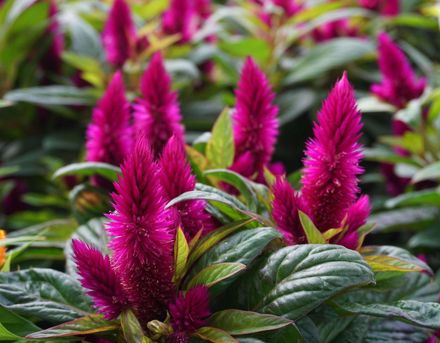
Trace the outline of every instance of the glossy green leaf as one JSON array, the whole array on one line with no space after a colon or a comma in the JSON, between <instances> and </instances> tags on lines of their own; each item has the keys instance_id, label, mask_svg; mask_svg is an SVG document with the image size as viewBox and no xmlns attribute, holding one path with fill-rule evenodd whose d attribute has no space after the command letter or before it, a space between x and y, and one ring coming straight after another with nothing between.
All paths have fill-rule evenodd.
<instances>
[{"instance_id":1,"label":"glossy green leaf","mask_svg":"<svg viewBox=\"0 0 440 343\"><path fill-rule=\"evenodd\" d=\"M178 284L185 272L187 264L189 253L189 248L188 243L183 232L181 228L179 227L176 232L176 237L174 245L174 279L173 277L174 282Z\"/></svg>"},{"instance_id":2,"label":"glossy green leaf","mask_svg":"<svg viewBox=\"0 0 440 343\"><path fill-rule=\"evenodd\" d=\"M220 115L214 125L212 130L212 134L206 146L206 155L210 168L227 168L232 164L234 157L234 145L233 141L231 117L230 116L229 109L225 109Z\"/></svg>"},{"instance_id":3,"label":"glossy green leaf","mask_svg":"<svg viewBox=\"0 0 440 343\"><path fill-rule=\"evenodd\" d=\"M142 342L144 336L142 328L138 320L134 314L131 310L126 310L121 313L120 317L121 325L124 337L127 342Z\"/></svg>"},{"instance_id":4,"label":"glossy green leaf","mask_svg":"<svg viewBox=\"0 0 440 343\"><path fill-rule=\"evenodd\" d=\"M239 273L243 271L247 267L241 263L217 263L206 267L199 272L193 277L189 281L187 285L186 289L190 289L194 287L199 285L203 285L207 287L210 287Z\"/></svg>"},{"instance_id":5,"label":"glossy green leaf","mask_svg":"<svg viewBox=\"0 0 440 343\"><path fill-rule=\"evenodd\" d=\"M436 189L427 189L425 190L415 191L403 194L391 199L386 202L386 207L391 208L409 206L425 205L429 205L440 206L440 192Z\"/></svg>"},{"instance_id":6,"label":"glossy green leaf","mask_svg":"<svg viewBox=\"0 0 440 343\"><path fill-rule=\"evenodd\" d=\"M194 336L213 343L238 343L239 341L234 338L226 332L222 330L216 328L210 327L202 327L197 330L197 331L193 333Z\"/></svg>"},{"instance_id":7,"label":"glossy green leaf","mask_svg":"<svg viewBox=\"0 0 440 343\"><path fill-rule=\"evenodd\" d=\"M30 321L22 317L0 305L0 322L2 326L0 333L0 340L7 340L9 336L13 340L11 335L22 337L32 332L40 330L41 329Z\"/></svg>"},{"instance_id":8,"label":"glossy green leaf","mask_svg":"<svg viewBox=\"0 0 440 343\"><path fill-rule=\"evenodd\" d=\"M335 245L315 245L310 244L286 247L271 255L264 264L263 264L240 283L240 295L238 295L241 305L259 312L268 313L286 317L290 319L295 320L304 316L327 300L336 295L355 287L359 287L374 283L374 275L368 266L357 252Z\"/></svg>"},{"instance_id":9,"label":"glossy green leaf","mask_svg":"<svg viewBox=\"0 0 440 343\"><path fill-rule=\"evenodd\" d=\"M42 340L43 339L52 339L57 338L92 334L116 330L120 326L115 322L104 320L101 315L90 315L85 317L79 318L72 321L61 324L44 330L32 333L26 336L26 338L31 340L34 339Z\"/></svg>"},{"instance_id":10,"label":"glossy green leaf","mask_svg":"<svg viewBox=\"0 0 440 343\"><path fill-rule=\"evenodd\" d=\"M243 335L266 331L276 330L289 325L293 325L292 321L288 319L267 314L263 314L255 312L231 309L225 310L214 313L209 319L209 325L227 332L232 335Z\"/></svg>"},{"instance_id":11,"label":"glossy green leaf","mask_svg":"<svg viewBox=\"0 0 440 343\"><path fill-rule=\"evenodd\" d=\"M436 303L422 302L411 300L402 300L389 304L383 304L379 303L373 304L362 304L350 302L337 302L338 307L348 312L353 313L401 320L416 326L433 329L440 329L440 304Z\"/></svg>"},{"instance_id":12,"label":"glossy green leaf","mask_svg":"<svg viewBox=\"0 0 440 343\"><path fill-rule=\"evenodd\" d=\"M307 238L307 242L310 244L324 244L327 242L322 234L316 227L312 221L306 214L301 211L299 211L299 215L300 221L305 233Z\"/></svg>"},{"instance_id":13,"label":"glossy green leaf","mask_svg":"<svg viewBox=\"0 0 440 343\"><path fill-rule=\"evenodd\" d=\"M4 99L13 102L24 102L39 105L93 105L96 101L96 96L88 89L81 89L70 86L40 86L40 87L16 89L10 91L4 95Z\"/></svg>"},{"instance_id":14,"label":"glossy green leaf","mask_svg":"<svg viewBox=\"0 0 440 343\"><path fill-rule=\"evenodd\" d=\"M76 163L65 166L56 171L53 176L54 179L65 176L69 175L86 176L99 175L113 181L117 180L118 176L120 173L120 168L116 166L110 164L99 162L79 162L81 163Z\"/></svg>"},{"instance_id":15,"label":"glossy green leaf","mask_svg":"<svg viewBox=\"0 0 440 343\"><path fill-rule=\"evenodd\" d=\"M35 268L16 272L0 273L0 304L6 308L12 310L19 315L32 317L52 323L61 323L72 320L82 316L88 315L92 310L88 299L84 294L82 288L79 283L71 278L66 274L50 269L43 269Z\"/></svg>"}]
</instances>

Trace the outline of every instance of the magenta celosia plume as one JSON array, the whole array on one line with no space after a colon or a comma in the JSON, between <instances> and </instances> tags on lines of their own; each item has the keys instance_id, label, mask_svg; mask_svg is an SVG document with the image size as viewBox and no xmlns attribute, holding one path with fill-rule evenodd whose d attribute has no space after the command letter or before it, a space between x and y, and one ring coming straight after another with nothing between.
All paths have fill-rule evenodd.
<instances>
[{"instance_id":1,"label":"magenta celosia plume","mask_svg":"<svg viewBox=\"0 0 440 343\"><path fill-rule=\"evenodd\" d=\"M235 157L234 162L230 169L237 172L246 177L253 178L257 177L263 173L264 168L271 160L278 133L278 122L277 118L278 108L273 104L274 96L270 83L264 74L259 68L252 58L248 57L245 61L236 92L236 101L235 110L233 114L233 125L235 152Z\"/></svg>"},{"instance_id":2,"label":"magenta celosia plume","mask_svg":"<svg viewBox=\"0 0 440 343\"><path fill-rule=\"evenodd\" d=\"M313 129L314 138L307 143L306 156L304 163L302 198L306 211L318 228L322 231L339 227L346 214L349 207L355 202L358 191L358 181L357 176L362 170L359 165L361 157L361 147L358 142L362 126L360 113L356 106L354 91L345 74L336 84L324 102Z\"/></svg>"},{"instance_id":3,"label":"magenta celosia plume","mask_svg":"<svg viewBox=\"0 0 440 343\"><path fill-rule=\"evenodd\" d=\"M103 31L102 38L103 44L106 54L107 60L113 65L120 68L133 54L137 41L137 37L136 28L132 16L130 8L125 0L115 0L111 8Z\"/></svg>"},{"instance_id":4,"label":"magenta celosia plume","mask_svg":"<svg viewBox=\"0 0 440 343\"><path fill-rule=\"evenodd\" d=\"M72 240L72 247L78 272L82 286L87 290L87 294L92 298L94 306L98 311L104 315L106 319L115 319L128 305L126 296L119 279L112 268L110 260L108 256L104 256L101 252L81 241L77 240Z\"/></svg>"},{"instance_id":5,"label":"magenta celosia plume","mask_svg":"<svg viewBox=\"0 0 440 343\"><path fill-rule=\"evenodd\" d=\"M179 140L184 141L184 131L181 122L182 119L176 93L171 88L172 85L171 78L166 71L162 57L160 53L156 53L152 58L149 65L141 79L141 87L142 99L139 99L135 107L135 130L137 138L146 140L152 149L155 157L158 158L170 137L174 135Z\"/></svg>"},{"instance_id":6,"label":"magenta celosia plume","mask_svg":"<svg viewBox=\"0 0 440 343\"><path fill-rule=\"evenodd\" d=\"M304 231L299 220L298 211L303 210L301 204L301 200L298 193L296 192L285 178L279 177L272 187L274 198L272 205L272 216L276 223L278 228L284 236L285 240L288 244L302 244L307 243Z\"/></svg>"},{"instance_id":7,"label":"magenta celosia plume","mask_svg":"<svg viewBox=\"0 0 440 343\"><path fill-rule=\"evenodd\" d=\"M186 192L194 190L196 182L195 176L191 174L191 168L186 159L184 148L181 140L173 136L170 139L164 149L159 162L160 172L160 180L165 194L168 201ZM206 233L212 230L216 227L213 219L209 213L205 211L206 202L202 200L191 200L176 204L173 208L176 212L176 221L182 228L187 238L191 239L195 235L201 230Z\"/></svg>"},{"instance_id":8,"label":"magenta celosia plume","mask_svg":"<svg viewBox=\"0 0 440 343\"><path fill-rule=\"evenodd\" d=\"M303 8L303 4L298 2L297 0L272 0L273 4L283 9L283 11L287 18L291 17L297 13Z\"/></svg>"},{"instance_id":9,"label":"magenta celosia plume","mask_svg":"<svg viewBox=\"0 0 440 343\"><path fill-rule=\"evenodd\" d=\"M103 162L115 165L120 165L123 161L130 149L131 141L131 132L129 124L129 104L125 96L125 92L122 74L118 71L113 77L105 93L93 111L92 118L87 130L86 153L86 157L87 161Z\"/></svg>"},{"instance_id":10,"label":"magenta celosia plume","mask_svg":"<svg viewBox=\"0 0 440 343\"><path fill-rule=\"evenodd\" d=\"M170 35L175 34L180 34L180 43L185 43L191 40L195 27L195 12L195 7L194 0L170 0L169 7L164 13L162 19L162 28L165 33Z\"/></svg>"},{"instance_id":11,"label":"magenta celosia plume","mask_svg":"<svg viewBox=\"0 0 440 343\"><path fill-rule=\"evenodd\" d=\"M395 16L399 14L400 10L400 0L359 0L359 4L363 7L371 10L376 11L385 16Z\"/></svg>"},{"instance_id":12,"label":"magenta celosia plume","mask_svg":"<svg viewBox=\"0 0 440 343\"><path fill-rule=\"evenodd\" d=\"M175 230L172 220L171 211L165 210L166 200L160 182L158 167L154 161L152 152L146 143L140 139L135 145L133 150L121 167L122 175L115 184L116 193L112 194L113 203L115 211L107 217L111 220L107 226L107 230L111 239L108 247L113 251L112 264L117 274L121 279L130 304L140 321L144 323L154 319L164 319L168 301L172 298L174 287L172 282L173 270L173 245Z\"/></svg>"},{"instance_id":13,"label":"magenta celosia plume","mask_svg":"<svg viewBox=\"0 0 440 343\"><path fill-rule=\"evenodd\" d=\"M392 104L399 108L404 107L409 101L421 96L426 86L426 78L418 79L413 71L409 62L401 50L386 33L380 33L378 37L379 63L380 70L382 74L382 82L379 84L375 84L371 87L371 91L382 100Z\"/></svg>"},{"instance_id":14,"label":"magenta celosia plume","mask_svg":"<svg viewBox=\"0 0 440 343\"><path fill-rule=\"evenodd\" d=\"M190 333L191 334L201 327L207 325L207 319L211 313L209 306L209 294L208 289L204 286L196 286L185 293L181 292L174 302L169 305L169 311L171 319L171 324L173 328L174 332L171 338L173 342L180 343L184 343L188 341Z\"/></svg>"}]
</instances>

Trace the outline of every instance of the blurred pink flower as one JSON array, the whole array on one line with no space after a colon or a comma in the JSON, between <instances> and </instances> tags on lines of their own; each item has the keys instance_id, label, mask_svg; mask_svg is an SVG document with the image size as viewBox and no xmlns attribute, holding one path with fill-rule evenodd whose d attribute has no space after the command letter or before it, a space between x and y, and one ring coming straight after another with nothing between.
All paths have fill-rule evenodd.
<instances>
[{"instance_id":1,"label":"blurred pink flower","mask_svg":"<svg viewBox=\"0 0 440 343\"><path fill-rule=\"evenodd\" d=\"M401 50L386 33L383 32L378 35L379 67L382 74L382 83L372 85L371 90L374 94L384 101L394 105L399 108L405 107L408 102L422 95L426 86L426 78L418 79L413 71L409 62Z\"/></svg>"},{"instance_id":2,"label":"blurred pink flower","mask_svg":"<svg viewBox=\"0 0 440 343\"><path fill-rule=\"evenodd\" d=\"M249 56L245 61L238 84L236 91L236 101L235 110L233 114L233 123L235 154L235 159L233 164L230 169L248 178L255 178L263 174L264 168L271 160L278 134L278 122L277 118L278 108L273 103L275 95L267 78L254 61Z\"/></svg>"},{"instance_id":3,"label":"blurred pink flower","mask_svg":"<svg viewBox=\"0 0 440 343\"><path fill-rule=\"evenodd\" d=\"M108 62L116 67L120 67L133 55L136 48L137 38L136 28L132 16L131 10L125 0L114 0L114 1L107 18L102 36L102 39Z\"/></svg>"},{"instance_id":4,"label":"blurred pink flower","mask_svg":"<svg viewBox=\"0 0 440 343\"><path fill-rule=\"evenodd\" d=\"M156 53L152 58L148 67L144 73L141 80L141 88L142 98L138 99L137 103L134 107L134 117L135 121L134 126L136 139L145 139L151 147L155 158L159 158L163 148L171 136L174 136L184 144L184 130L180 120L182 120L176 93L171 88L171 78L165 69L163 60L160 53Z\"/></svg>"},{"instance_id":5,"label":"blurred pink flower","mask_svg":"<svg viewBox=\"0 0 440 343\"><path fill-rule=\"evenodd\" d=\"M312 36L315 41L320 42L329 40L340 37L361 37L359 30L356 26L352 25L348 19L340 19L325 24L317 28L312 31Z\"/></svg>"},{"instance_id":6,"label":"blurred pink flower","mask_svg":"<svg viewBox=\"0 0 440 343\"><path fill-rule=\"evenodd\" d=\"M195 14L196 9L195 7L194 0L170 0L169 7L164 13L162 17L162 28L165 33L169 35L176 34L180 34L180 43L185 43L191 40L195 30L196 20Z\"/></svg>"},{"instance_id":7,"label":"blurred pink flower","mask_svg":"<svg viewBox=\"0 0 440 343\"><path fill-rule=\"evenodd\" d=\"M131 144L131 130L129 124L129 104L125 96L125 91L123 78L121 72L117 72L113 77L104 94L93 111L91 122L87 128L86 149L86 160L89 161L109 163L118 166L122 163L124 159L130 150Z\"/></svg>"}]
</instances>

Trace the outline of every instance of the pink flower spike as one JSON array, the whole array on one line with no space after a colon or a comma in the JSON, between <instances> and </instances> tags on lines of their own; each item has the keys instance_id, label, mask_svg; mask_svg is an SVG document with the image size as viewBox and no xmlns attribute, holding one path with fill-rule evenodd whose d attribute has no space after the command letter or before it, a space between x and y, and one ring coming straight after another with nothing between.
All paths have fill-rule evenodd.
<instances>
[{"instance_id":1,"label":"pink flower spike","mask_svg":"<svg viewBox=\"0 0 440 343\"><path fill-rule=\"evenodd\" d=\"M103 162L119 166L129 151L131 144L131 130L129 126L129 104L125 96L125 92L123 78L121 72L117 72L113 77L105 93L93 111L92 120L87 129L86 152L86 161Z\"/></svg>"},{"instance_id":2,"label":"pink flower spike","mask_svg":"<svg viewBox=\"0 0 440 343\"><path fill-rule=\"evenodd\" d=\"M174 136L184 144L184 130L180 120L182 120L176 93L171 88L171 78L166 71L164 65L162 57L160 53L156 53L152 58L149 65L141 79L141 91L143 98L138 100L138 102L135 106L135 126L136 138L146 140L151 147L156 159L158 159L161 153L163 148L171 136Z\"/></svg>"},{"instance_id":3,"label":"pink flower spike","mask_svg":"<svg viewBox=\"0 0 440 343\"><path fill-rule=\"evenodd\" d=\"M272 214L278 228L284 236L287 243L291 245L298 244L302 244L306 243L306 237L299 220L298 211L302 210L299 196L289 183L285 178L279 177L271 188L274 196Z\"/></svg>"},{"instance_id":4,"label":"pink flower spike","mask_svg":"<svg viewBox=\"0 0 440 343\"><path fill-rule=\"evenodd\" d=\"M357 230L361 227L366 224L369 214L370 216L371 208L368 195L363 195L348 209L347 216L347 220L346 224L348 228L344 236L337 243L346 247L353 250L357 249L359 236Z\"/></svg>"},{"instance_id":5,"label":"pink flower spike","mask_svg":"<svg viewBox=\"0 0 440 343\"><path fill-rule=\"evenodd\" d=\"M196 182L195 176L191 174L191 169L186 159L184 148L181 141L173 136L170 139L164 149L159 163L160 169L160 179L168 202L176 197L186 192L194 190ZM205 211L206 202L202 200L192 200L176 204L173 208L177 210L177 216L184 233L190 239L202 229L204 234L216 228L215 222L209 213Z\"/></svg>"},{"instance_id":6,"label":"pink flower spike","mask_svg":"<svg viewBox=\"0 0 440 343\"><path fill-rule=\"evenodd\" d=\"M173 270L173 250L175 230L172 220L171 212L165 209L166 201L160 182L159 172L151 151L144 141L138 141L121 167L122 175L115 184L116 193L111 194L115 211L107 216L110 220L107 229L110 237L109 248L113 251L112 264L117 274L121 279L130 304L141 323L146 323L154 319L165 319L166 305L173 295L174 287L172 282Z\"/></svg>"},{"instance_id":7,"label":"pink flower spike","mask_svg":"<svg viewBox=\"0 0 440 343\"><path fill-rule=\"evenodd\" d=\"M264 168L271 160L278 134L278 122L277 117L278 109L273 103L275 95L267 78L251 57L247 57L241 72L241 76L236 91L236 104L233 116L234 143L235 145L235 159L233 164L230 169L239 173L244 176L249 178L263 173Z\"/></svg>"},{"instance_id":8,"label":"pink flower spike","mask_svg":"<svg viewBox=\"0 0 440 343\"><path fill-rule=\"evenodd\" d=\"M372 85L371 90L377 97L399 108L405 107L408 102L421 96L426 86L426 78L418 79L413 71L409 62L402 51L391 39L386 33L380 33L378 37L379 61L379 66L383 78L381 83Z\"/></svg>"},{"instance_id":9,"label":"pink flower spike","mask_svg":"<svg viewBox=\"0 0 440 343\"><path fill-rule=\"evenodd\" d=\"M132 16L130 8L125 0L114 0L113 4L111 8L103 31L102 37L103 45L106 53L107 61L116 67L121 67L133 54L137 40L136 28Z\"/></svg>"},{"instance_id":10,"label":"pink flower spike","mask_svg":"<svg viewBox=\"0 0 440 343\"><path fill-rule=\"evenodd\" d=\"M356 106L354 91L344 73L343 77L338 81L324 102L314 125L314 138L307 142L304 164L302 197L305 208L316 226L323 232L331 228L338 228L346 214L347 209L353 204L359 191L357 177L362 171L359 165L361 157L361 147L358 141L361 134L361 115Z\"/></svg>"},{"instance_id":11,"label":"pink flower spike","mask_svg":"<svg viewBox=\"0 0 440 343\"><path fill-rule=\"evenodd\" d=\"M207 324L207 319L211 314L209 306L209 295L208 288L204 286L197 286L192 288L185 293L181 292L180 293L173 303L169 304L169 311L171 319L171 323L175 333L172 336L172 341L178 343L187 342L190 334L194 332L201 327Z\"/></svg>"},{"instance_id":12,"label":"pink flower spike","mask_svg":"<svg viewBox=\"0 0 440 343\"><path fill-rule=\"evenodd\" d=\"M115 319L127 306L127 300L120 281L111 266L109 257L103 255L96 249L79 240L73 240L72 243L74 258L82 286L88 290L87 293L92 299L95 307L99 312L103 314L106 319Z\"/></svg>"},{"instance_id":13,"label":"pink flower spike","mask_svg":"<svg viewBox=\"0 0 440 343\"><path fill-rule=\"evenodd\" d=\"M195 30L196 19L195 14L195 7L193 1L195 0L170 0L170 2L168 10L164 12L162 19L162 27L164 32L169 35L180 34L180 42L183 43L190 41Z\"/></svg>"}]
</instances>

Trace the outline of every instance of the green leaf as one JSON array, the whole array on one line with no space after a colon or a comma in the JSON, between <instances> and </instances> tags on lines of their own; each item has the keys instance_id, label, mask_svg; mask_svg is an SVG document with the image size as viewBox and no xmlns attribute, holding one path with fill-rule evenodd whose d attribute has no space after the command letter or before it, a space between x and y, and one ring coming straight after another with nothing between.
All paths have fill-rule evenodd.
<instances>
[{"instance_id":1,"label":"green leaf","mask_svg":"<svg viewBox=\"0 0 440 343\"><path fill-rule=\"evenodd\" d=\"M193 277L190 280L187 285L186 289L190 289L194 287L199 285L203 285L207 287L210 287L243 271L247 267L241 263L219 263L208 266L203 269Z\"/></svg>"},{"instance_id":2,"label":"green leaf","mask_svg":"<svg viewBox=\"0 0 440 343\"><path fill-rule=\"evenodd\" d=\"M179 226L176 233L176 237L174 245L174 265L175 271L173 280L177 285L185 273L188 259L189 252L189 248L188 243L182 230Z\"/></svg>"},{"instance_id":3,"label":"green leaf","mask_svg":"<svg viewBox=\"0 0 440 343\"><path fill-rule=\"evenodd\" d=\"M239 343L239 341L234 338L226 332L222 330L216 328L210 327L202 327L197 330L197 331L193 333L193 336L195 336L207 341L214 343Z\"/></svg>"},{"instance_id":4,"label":"green leaf","mask_svg":"<svg viewBox=\"0 0 440 343\"><path fill-rule=\"evenodd\" d=\"M320 77L328 71L340 67L344 66L349 63L357 60L369 54L373 54L376 50L374 45L367 40L355 38L336 38L328 42L322 43L312 48L305 54L296 60L294 65L285 79L283 84L289 85L309 80Z\"/></svg>"},{"instance_id":5,"label":"green leaf","mask_svg":"<svg viewBox=\"0 0 440 343\"><path fill-rule=\"evenodd\" d=\"M408 247L413 248L411 249L418 248L423 248L440 249L440 231L437 225L434 226L426 230L420 232L412 236L408 242Z\"/></svg>"},{"instance_id":6,"label":"green leaf","mask_svg":"<svg viewBox=\"0 0 440 343\"><path fill-rule=\"evenodd\" d=\"M299 215L300 221L305 233L307 238L307 242L310 244L324 244L327 242L326 241L322 234L316 227L309 217L306 214L301 211L299 211Z\"/></svg>"},{"instance_id":7,"label":"green leaf","mask_svg":"<svg viewBox=\"0 0 440 343\"><path fill-rule=\"evenodd\" d=\"M24 102L39 105L91 105L95 104L97 98L90 90L85 88L81 89L70 86L39 86L41 87L26 88L11 90L4 95L4 99L13 102Z\"/></svg>"},{"instance_id":8,"label":"green leaf","mask_svg":"<svg viewBox=\"0 0 440 343\"><path fill-rule=\"evenodd\" d=\"M80 163L76 163L65 166L57 170L53 175L53 179L69 175L86 176L99 175L108 179L111 181L116 181L121 172L119 167L110 164L99 162L82 162Z\"/></svg>"},{"instance_id":9,"label":"green leaf","mask_svg":"<svg viewBox=\"0 0 440 343\"><path fill-rule=\"evenodd\" d=\"M360 251L366 261L367 261L374 271L391 272L404 272L415 271L420 272L422 271L430 275L433 275L431 268L424 262L404 249L397 247L383 245L385 246L369 246L363 247Z\"/></svg>"},{"instance_id":10,"label":"green leaf","mask_svg":"<svg viewBox=\"0 0 440 343\"><path fill-rule=\"evenodd\" d=\"M210 168L226 168L231 165L234 159L234 147L231 118L229 113L229 109L225 109L216 121L213 127L211 136L206 147L206 155Z\"/></svg>"},{"instance_id":11,"label":"green leaf","mask_svg":"<svg viewBox=\"0 0 440 343\"><path fill-rule=\"evenodd\" d=\"M3 324L0 323L0 340L3 341L15 341L20 340L21 337L14 334L4 327Z\"/></svg>"},{"instance_id":12,"label":"green leaf","mask_svg":"<svg viewBox=\"0 0 440 343\"><path fill-rule=\"evenodd\" d=\"M251 210L255 211L257 207L257 197L255 193L249 180L245 178L239 174L233 171L225 169L212 169L204 172L204 175L214 177L235 187L243 196L247 204Z\"/></svg>"},{"instance_id":13,"label":"green leaf","mask_svg":"<svg viewBox=\"0 0 440 343\"><path fill-rule=\"evenodd\" d=\"M337 302L338 307L348 312L355 314L363 314L371 316L381 317L400 320L411 324L417 326L425 328L436 329L440 329L440 304L436 303L428 303L411 300L404 300L389 304L384 304L380 303L370 304L360 304L349 301L343 302Z\"/></svg>"},{"instance_id":14,"label":"green leaf","mask_svg":"<svg viewBox=\"0 0 440 343\"><path fill-rule=\"evenodd\" d=\"M0 332L0 340L6 340L11 334L16 335L15 338L25 336L25 335L36 331L41 329L28 320L22 317L0 305L0 322L2 326ZM7 330L4 333L3 330Z\"/></svg>"},{"instance_id":15,"label":"green leaf","mask_svg":"<svg viewBox=\"0 0 440 343\"><path fill-rule=\"evenodd\" d=\"M306 315L327 300L336 295L355 287L359 287L374 283L374 275L368 266L357 252L335 245L318 245L308 244L286 247L274 253L262 264L238 285L240 305L260 312L273 314L295 320Z\"/></svg>"},{"instance_id":16,"label":"green leaf","mask_svg":"<svg viewBox=\"0 0 440 343\"><path fill-rule=\"evenodd\" d=\"M380 162L384 162L394 164L398 163L412 165L418 167L419 163L409 157L406 157L395 154L394 152L386 148L382 147L378 147L374 148L364 148L363 151L365 160Z\"/></svg>"},{"instance_id":17,"label":"green leaf","mask_svg":"<svg viewBox=\"0 0 440 343\"><path fill-rule=\"evenodd\" d=\"M27 339L51 339L55 338L75 336L92 334L116 330L120 326L115 322L104 320L101 315L94 314L84 317L49 328L44 330L32 333L26 336Z\"/></svg>"},{"instance_id":18,"label":"green leaf","mask_svg":"<svg viewBox=\"0 0 440 343\"><path fill-rule=\"evenodd\" d=\"M241 38L243 39L236 40L220 41L218 45L220 49L233 56L241 57L243 58L249 55L250 52L252 52L252 57L256 59L259 64L266 63L269 57L271 52L271 48L266 41L260 38Z\"/></svg>"},{"instance_id":19,"label":"green leaf","mask_svg":"<svg viewBox=\"0 0 440 343\"><path fill-rule=\"evenodd\" d=\"M120 317L121 325L124 337L127 342L142 342L144 336L142 328L138 320L134 314L131 310L126 310L121 313Z\"/></svg>"},{"instance_id":20,"label":"green leaf","mask_svg":"<svg viewBox=\"0 0 440 343\"><path fill-rule=\"evenodd\" d=\"M440 161L433 163L422 169L416 172L412 178L411 183L415 183L427 180L436 180L440 178Z\"/></svg>"},{"instance_id":21,"label":"green leaf","mask_svg":"<svg viewBox=\"0 0 440 343\"><path fill-rule=\"evenodd\" d=\"M421 330L411 325L396 321L385 320L381 318L377 320L370 320L365 335L363 342L374 343L393 343L397 342L402 343L418 343L427 341L429 339L430 333L425 330ZM360 341L342 341L336 340L335 343L357 343ZM363 316L364 322L367 317Z\"/></svg>"},{"instance_id":22,"label":"green leaf","mask_svg":"<svg viewBox=\"0 0 440 343\"><path fill-rule=\"evenodd\" d=\"M84 295L81 285L66 274L54 270L37 268L14 272L0 273L0 304L6 308L12 310L19 315L35 318L53 323L61 323L67 321L73 320L81 316L88 315L92 310L88 298Z\"/></svg>"},{"instance_id":23,"label":"green leaf","mask_svg":"<svg viewBox=\"0 0 440 343\"><path fill-rule=\"evenodd\" d=\"M370 216L369 221L376 224L373 232L386 232L394 230L398 230L400 231L404 229L412 230L417 227L424 226L435 223L440 214L440 210L438 208L425 206L426 207L410 208L401 208L376 214Z\"/></svg>"},{"instance_id":24,"label":"green leaf","mask_svg":"<svg viewBox=\"0 0 440 343\"><path fill-rule=\"evenodd\" d=\"M206 235L199 241L191 252L188 259L188 267L191 267L193 263L199 259L203 254L214 246L220 241L226 237L241 229L246 225L253 221L251 219L242 220L225 225L213 231Z\"/></svg>"},{"instance_id":25,"label":"green leaf","mask_svg":"<svg viewBox=\"0 0 440 343\"><path fill-rule=\"evenodd\" d=\"M254 229L248 229L237 232L229 236L213 246L201 256L190 271L189 277L195 275L202 270L207 267L214 264L231 262L232 263L241 263L247 266L257 257L270 242L276 239L281 239L280 233L276 230L272 228L256 228ZM221 283L214 286L214 290L218 292L223 291L231 282L235 278L231 278Z\"/></svg>"},{"instance_id":26,"label":"green leaf","mask_svg":"<svg viewBox=\"0 0 440 343\"><path fill-rule=\"evenodd\" d=\"M396 197L388 200L385 204L387 208L391 208L408 206L427 205L440 206L440 192L436 189L427 189L425 190L415 191L403 194Z\"/></svg>"},{"instance_id":27,"label":"green leaf","mask_svg":"<svg viewBox=\"0 0 440 343\"><path fill-rule=\"evenodd\" d=\"M381 100L374 96L369 96L359 99L357 103L359 110L364 113L373 112L386 112L393 113L397 110L396 109L393 105L383 102Z\"/></svg>"},{"instance_id":28,"label":"green leaf","mask_svg":"<svg viewBox=\"0 0 440 343\"><path fill-rule=\"evenodd\" d=\"M267 331L276 330L289 325L294 325L292 321L288 319L267 314L263 314L255 312L231 309L215 312L209 319L209 325L227 332L232 335L243 335Z\"/></svg>"}]
</instances>

